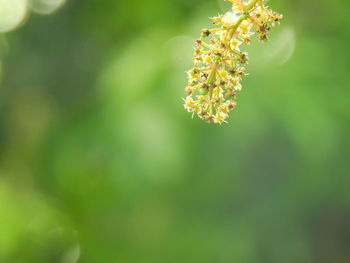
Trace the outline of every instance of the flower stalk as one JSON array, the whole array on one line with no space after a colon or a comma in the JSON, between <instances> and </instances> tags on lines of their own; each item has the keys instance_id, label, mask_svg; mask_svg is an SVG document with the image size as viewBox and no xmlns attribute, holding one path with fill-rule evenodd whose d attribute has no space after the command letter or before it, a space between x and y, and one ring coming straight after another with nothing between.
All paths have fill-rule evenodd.
<instances>
[{"instance_id":1,"label":"flower stalk","mask_svg":"<svg viewBox=\"0 0 350 263\"><path fill-rule=\"evenodd\" d=\"M239 50L241 44L250 44L251 36L254 34L253 29L258 35L258 39L264 41L268 39L269 33L272 27L278 23L282 16L268 9L263 0L252 0L246 4L243 0L225 0L232 3L232 11L226 13L217 17L212 18L213 24L219 26L218 28L208 29L203 29L201 36L196 42L195 47L195 51L193 60L194 64L193 68L187 72L188 76L188 84L185 90L187 96L185 100L185 109L190 112L195 113L202 119L208 122L215 123L220 123L225 122L228 117L228 112L232 110L236 107L236 93L241 90L241 83L242 79L245 75L245 67L248 63L248 54Z\"/></svg>"}]
</instances>

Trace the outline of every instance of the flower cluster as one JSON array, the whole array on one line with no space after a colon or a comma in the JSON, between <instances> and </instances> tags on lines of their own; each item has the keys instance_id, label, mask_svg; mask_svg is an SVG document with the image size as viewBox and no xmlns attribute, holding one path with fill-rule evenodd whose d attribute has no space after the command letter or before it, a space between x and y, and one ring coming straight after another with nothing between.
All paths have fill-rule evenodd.
<instances>
[{"instance_id":1,"label":"flower cluster","mask_svg":"<svg viewBox=\"0 0 350 263\"><path fill-rule=\"evenodd\" d=\"M241 44L249 44L254 31L257 32L258 39L264 41L268 39L269 33L272 27L276 25L283 16L269 10L262 0L250 0L249 4L241 0L225 0L233 3L232 11L226 13L226 14L211 18L213 23L218 28L210 29L203 29L200 38L196 40L194 56L193 60L194 64L193 68L187 72L188 78L188 84L185 90L186 95L184 107L189 112L195 113L202 119L208 122L215 123L223 123L228 117L228 113L236 107L236 93L242 89L241 83L242 79L246 74L245 67L248 63L248 54L240 50Z\"/></svg>"}]
</instances>

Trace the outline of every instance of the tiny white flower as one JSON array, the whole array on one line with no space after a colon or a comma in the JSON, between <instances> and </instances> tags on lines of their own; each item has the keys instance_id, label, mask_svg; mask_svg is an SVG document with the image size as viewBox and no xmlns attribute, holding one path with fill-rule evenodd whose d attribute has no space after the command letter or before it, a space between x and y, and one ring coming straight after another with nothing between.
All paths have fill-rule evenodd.
<instances>
[{"instance_id":1,"label":"tiny white flower","mask_svg":"<svg viewBox=\"0 0 350 263\"><path fill-rule=\"evenodd\" d=\"M237 85L233 88L237 91L241 91L242 87L241 84L235 84Z\"/></svg>"},{"instance_id":2,"label":"tiny white flower","mask_svg":"<svg viewBox=\"0 0 350 263\"><path fill-rule=\"evenodd\" d=\"M222 20L225 24L229 26L233 26L237 21L239 17L239 14L236 12L228 12L223 16Z\"/></svg>"}]
</instances>

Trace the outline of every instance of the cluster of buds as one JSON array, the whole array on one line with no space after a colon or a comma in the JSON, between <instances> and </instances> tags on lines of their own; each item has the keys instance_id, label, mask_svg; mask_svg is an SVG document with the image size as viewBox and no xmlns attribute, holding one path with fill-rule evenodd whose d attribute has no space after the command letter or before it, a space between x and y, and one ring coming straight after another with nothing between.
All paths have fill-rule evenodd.
<instances>
[{"instance_id":1,"label":"cluster of buds","mask_svg":"<svg viewBox=\"0 0 350 263\"><path fill-rule=\"evenodd\" d=\"M218 28L210 29L203 29L201 36L195 43L194 64L193 68L187 72L188 78L188 84L185 90L186 95L184 107L188 112L192 112L192 117L195 113L202 119L208 122L215 123L220 123L225 122L228 117L228 113L236 107L236 93L242 89L241 83L242 79L246 74L244 69L248 63L248 54L240 50L241 44L249 44L254 31L257 32L259 40L267 40L271 28L277 24L282 17L281 15L269 10L262 0L250 0L249 4L241 0L225 0L233 3L232 11L222 15L212 18L213 23Z\"/></svg>"}]
</instances>

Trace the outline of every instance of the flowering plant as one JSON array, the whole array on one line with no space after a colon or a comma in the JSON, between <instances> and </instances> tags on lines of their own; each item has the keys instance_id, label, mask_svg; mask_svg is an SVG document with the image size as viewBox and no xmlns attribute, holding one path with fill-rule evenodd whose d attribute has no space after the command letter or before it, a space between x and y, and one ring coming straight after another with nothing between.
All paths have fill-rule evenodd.
<instances>
[{"instance_id":1,"label":"flowering plant","mask_svg":"<svg viewBox=\"0 0 350 263\"><path fill-rule=\"evenodd\" d=\"M232 110L236 107L236 93L242 89L241 83L242 79L246 74L245 67L248 63L248 53L240 51L241 44L250 44L251 36L256 32L260 41L267 41L272 27L278 23L283 16L271 10L265 5L264 0L251 0L247 3L242 0L224 0L232 3L232 10L223 15L211 18L213 23L218 28L208 29L203 29L200 38L196 40L194 56L193 60L194 64L193 68L187 72L188 78L188 84L185 90L186 95L184 107L188 112L192 112L192 117L195 113L202 119L211 123L220 123L225 122L228 117L228 112Z\"/></svg>"}]
</instances>

